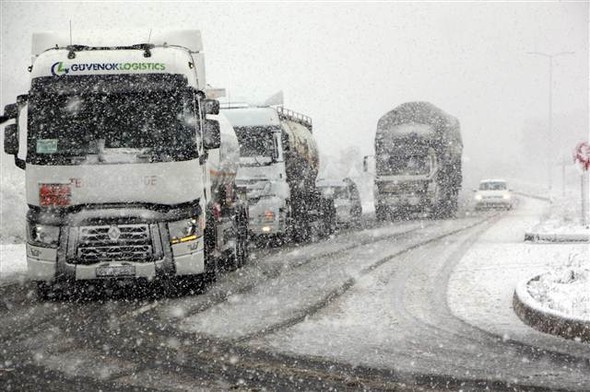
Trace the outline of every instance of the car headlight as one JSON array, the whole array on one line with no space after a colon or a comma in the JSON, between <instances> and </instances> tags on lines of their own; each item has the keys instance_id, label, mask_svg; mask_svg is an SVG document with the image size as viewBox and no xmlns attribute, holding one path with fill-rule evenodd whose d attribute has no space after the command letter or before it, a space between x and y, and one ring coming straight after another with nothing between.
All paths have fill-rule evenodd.
<instances>
[{"instance_id":1,"label":"car headlight","mask_svg":"<svg viewBox=\"0 0 590 392\"><path fill-rule=\"evenodd\" d=\"M511 195L509 194L504 194L503 197L504 200L509 200L511 199Z\"/></svg>"},{"instance_id":2,"label":"car headlight","mask_svg":"<svg viewBox=\"0 0 590 392\"><path fill-rule=\"evenodd\" d=\"M478 194L476 195L475 196L475 200L482 200L482 195Z\"/></svg>"},{"instance_id":3,"label":"car headlight","mask_svg":"<svg viewBox=\"0 0 590 392\"><path fill-rule=\"evenodd\" d=\"M202 236L203 228L202 219L196 218L189 218L189 219L173 222L168 222L168 228L170 236L170 240L172 244L194 240L201 236Z\"/></svg>"},{"instance_id":4,"label":"car headlight","mask_svg":"<svg viewBox=\"0 0 590 392\"><path fill-rule=\"evenodd\" d=\"M60 227L58 226L45 225L41 224L29 223L27 225L27 238L29 242L45 245L53 246L57 246L59 241Z\"/></svg>"}]
</instances>

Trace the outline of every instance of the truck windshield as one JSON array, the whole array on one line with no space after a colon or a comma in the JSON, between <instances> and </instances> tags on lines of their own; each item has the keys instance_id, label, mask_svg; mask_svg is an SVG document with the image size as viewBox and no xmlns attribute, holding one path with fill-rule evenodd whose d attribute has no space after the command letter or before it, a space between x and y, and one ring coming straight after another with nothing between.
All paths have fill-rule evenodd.
<instances>
[{"instance_id":1,"label":"truck windshield","mask_svg":"<svg viewBox=\"0 0 590 392\"><path fill-rule=\"evenodd\" d=\"M501 181L489 181L485 182L481 182L479 188L481 190L506 190L507 186L505 182Z\"/></svg>"},{"instance_id":2,"label":"truck windshield","mask_svg":"<svg viewBox=\"0 0 590 392\"><path fill-rule=\"evenodd\" d=\"M103 79L93 88L87 88L90 80L83 77L68 78L77 80L65 84L60 80L61 90L53 84L37 87L31 95L29 111L29 134L28 159L36 163L49 164L74 164L73 158L82 163L89 154L108 154L111 149L137 155L150 161L167 161L195 159L197 154L196 135L197 118L191 92L180 84L162 80L150 83L143 83L131 77L136 75L125 75L131 78L119 78L108 84Z\"/></svg>"},{"instance_id":3,"label":"truck windshield","mask_svg":"<svg viewBox=\"0 0 590 392\"><path fill-rule=\"evenodd\" d=\"M422 156L396 156L382 155L377 157L377 171L382 174L399 175L424 175L429 174L430 170L429 160L428 157Z\"/></svg>"},{"instance_id":4,"label":"truck windshield","mask_svg":"<svg viewBox=\"0 0 590 392\"><path fill-rule=\"evenodd\" d=\"M260 162L269 163L277 159L278 155L276 140L274 135L274 131L280 128L264 127L254 127L234 127L239 141L240 147L240 157L245 158L268 158Z\"/></svg>"}]
</instances>

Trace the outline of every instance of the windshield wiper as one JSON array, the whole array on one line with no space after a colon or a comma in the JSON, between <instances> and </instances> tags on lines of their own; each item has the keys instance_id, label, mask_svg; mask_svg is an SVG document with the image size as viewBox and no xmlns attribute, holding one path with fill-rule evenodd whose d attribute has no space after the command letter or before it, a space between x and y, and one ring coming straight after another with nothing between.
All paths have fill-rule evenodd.
<instances>
[{"instance_id":1,"label":"windshield wiper","mask_svg":"<svg viewBox=\"0 0 590 392\"><path fill-rule=\"evenodd\" d=\"M268 166L272 164L274 162L271 160L268 162L261 162L257 156L250 156L248 157L243 157L246 158L250 158L254 160L255 162L255 164L246 163L242 163L243 166Z\"/></svg>"}]
</instances>

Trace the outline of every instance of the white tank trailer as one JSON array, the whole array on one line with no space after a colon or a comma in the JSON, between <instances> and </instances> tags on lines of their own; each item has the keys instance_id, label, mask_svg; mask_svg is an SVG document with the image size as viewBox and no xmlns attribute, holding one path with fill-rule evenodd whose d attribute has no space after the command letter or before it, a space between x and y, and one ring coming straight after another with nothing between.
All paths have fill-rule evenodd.
<instances>
[{"instance_id":1,"label":"white tank trailer","mask_svg":"<svg viewBox=\"0 0 590 392\"><path fill-rule=\"evenodd\" d=\"M252 234L263 241L268 238L291 239L298 241L305 241L311 238L314 232L318 234L328 233L333 229L334 212L333 201L323 197L315 184L319 168L319 155L316 143L312 133L312 123L311 118L280 107L239 105L233 105L221 111L232 123L240 143L240 167L237 183L247 188L250 222L249 226Z\"/></svg>"},{"instance_id":2,"label":"white tank trailer","mask_svg":"<svg viewBox=\"0 0 590 392\"><path fill-rule=\"evenodd\" d=\"M376 166L374 194L376 217L380 220L410 216L415 213L428 214L433 217L445 218L453 216L457 210L458 196L462 182L462 169L461 165L462 143L459 120L428 102L409 102L401 105L382 116L378 121L375 139L375 160Z\"/></svg>"}]
</instances>

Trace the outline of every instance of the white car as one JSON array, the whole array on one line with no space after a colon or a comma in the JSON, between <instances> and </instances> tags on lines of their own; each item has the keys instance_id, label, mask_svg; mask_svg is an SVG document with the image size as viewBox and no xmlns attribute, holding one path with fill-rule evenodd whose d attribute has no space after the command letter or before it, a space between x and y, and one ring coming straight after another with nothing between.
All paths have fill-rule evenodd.
<instances>
[{"instance_id":1,"label":"white car","mask_svg":"<svg viewBox=\"0 0 590 392\"><path fill-rule=\"evenodd\" d=\"M501 179L487 179L481 181L478 189L474 190L475 194L474 198L476 210L495 208L504 208L510 210L513 206L513 196L505 180Z\"/></svg>"}]
</instances>

